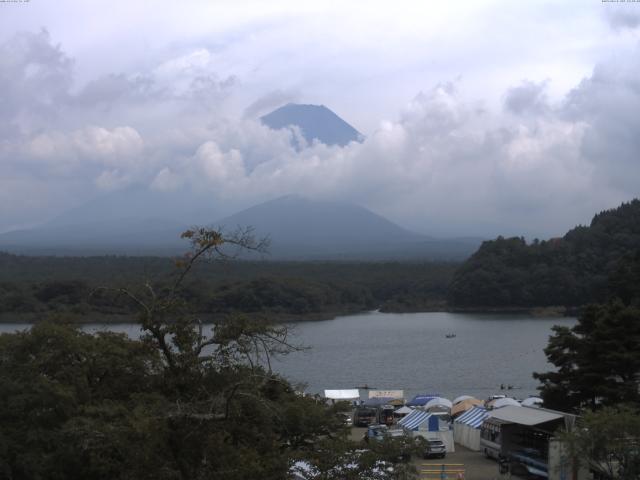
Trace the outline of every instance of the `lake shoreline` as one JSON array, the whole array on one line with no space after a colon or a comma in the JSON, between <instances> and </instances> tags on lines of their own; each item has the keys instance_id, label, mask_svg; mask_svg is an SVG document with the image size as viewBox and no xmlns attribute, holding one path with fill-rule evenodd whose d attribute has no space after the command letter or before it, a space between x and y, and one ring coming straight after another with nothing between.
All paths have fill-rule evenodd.
<instances>
[{"instance_id":1,"label":"lake shoreline","mask_svg":"<svg viewBox=\"0 0 640 480\"><path fill-rule=\"evenodd\" d=\"M527 315L540 318L565 317L575 317L579 315L583 307L566 307L562 306L540 307L449 307L441 303L432 305L424 305L417 307L407 305L400 307L396 304L393 309L386 306L374 310L349 308L338 309L322 312L312 312L299 314L279 312L236 312L224 314L195 314L206 323L212 323L217 320L232 315L244 315L264 318L274 323L284 323L313 322L331 320L345 316L376 312L398 314L421 313L491 314L500 315ZM70 323L81 325L98 323L112 325L137 323L137 314L106 314L97 312L93 313L83 314L72 312L51 312L31 313L0 313L0 324L34 324L49 320L66 320Z\"/></svg>"}]
</instances>

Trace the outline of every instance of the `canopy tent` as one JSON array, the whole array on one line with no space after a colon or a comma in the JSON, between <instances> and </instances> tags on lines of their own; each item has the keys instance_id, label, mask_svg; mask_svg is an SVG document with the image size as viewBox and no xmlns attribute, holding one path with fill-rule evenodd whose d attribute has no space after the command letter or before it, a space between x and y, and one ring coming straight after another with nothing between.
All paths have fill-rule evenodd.
<instances>
[{"instance_id":1,"label":"canopy tent","mask_svg":"<svg viewBox=\"0 0 640 480\"><path fill-rule=\"evenodd\" d=\"M475 398L469 395L462 395L457 397L451 402L454 404L454 405L464 400Z\"/></svg>"},{"instance_id":2,"label":"canopy tent","mask_svg":"<svg viewBox=\"0 0 640 480\"><path fill-rule=\"evenodd\" d=\"M423 406L429 402L431 400L440 396L436 394L426 394L424 395L418 395L414 396L414 398L408 402L407 403L408 406Z\"/></svg>"},{"instance_id":3,"label":"canopy tent","mask_svg":"<svg viewBox=\"0 0 640 480\"><path fill-rule=\"evenodd\" d=\"M421 410L413 410L410 414L398 421L398 424L405 429L408 430L416 431L420 429L430 431L439 431L439 419L434 415L428 412Z\"/></svg>"},{"instance_id":4,"label":"canopy tent","mask_svg":"<svg viewBox=\"0 0 640 480\"><path fill-rule=\"evenodd\" d=\"M415 410L400 420L397 424L407 431L411 431L413 436L421 436L428 439L439 440L443 441L448 452L454 452L455 450L452 432L446 422L441 422L438 415L419 409Z\"/></svg>"},{"instance_id":5,"label":"canopy tent","mask_svg":"<svg viewBox=\"0 0 640 480\"><path fill-rule=\"evenodd\" d=\"M521 404L523 406L542 406L544 402L542 398L536 397L528 397L528 398L522 401Z\"/></svg>"},{"instance_id":6,"label":"canopy tent","mask_svg":"<svg viewBox=\"0 0 640 480\"><path fill-rule=\"evenodd\" d=\"M360 400L360 394L358 389L346 389L344 390L324 390L324 398L332 400Z\"/></svg>"},{"instance_id":7,"label":"canopy tent","mask_svg":"<svg viewBox=\"0 0 640 480\"><path fill-rule=\"evenodd\" d=\"M463 414L471 409L475 406L483 405L483 401L472 397L469 397L455 404L455 401L450 413L454 417Z\"/></svg>"},{"instance_id":8,"label":"canopy tent","mask_svg":"<svg viewBox=\"0 0 640 480\"><path fill-rule=\"evenodd\" d=\"M472 450L476 451L480 451L480 428L483 422L488 417L488 411L482 407L475 406L458 417L454 422L454 438L455 442Z\"/></svg>"},{"instance_id":9,"label":"canopy tent","mask_svg":"<svg viewBox=\"0 0 640 480\"><path fill-rule=\"evenodd\" d=\"M505 398L496 399L490 402L488 406L495 409L501 408L506 406L510 406L519 407L521 406L519 402L516 400L512 398L507 397Z\"/></svg>"},{"instance_id":10,"label":"canopy tent","mask_svg":"<svg viewBox=\"0 0 640 480\"><path fill-rule=\"evenodd\" d=\"M474 406L472 409L459 416L454 422L454 424L461 424L470 426L470 427L479 429L485 419L490 414L484 407Z\"/></svg>"},{"instance_id":11,"label":"canopy tent","mask_svg":"<svg viewBox=\"0 0 640 480\"><path fill-rule=\"evenodd\" d=\"M415 410L411 408L406 406L403 406L395 411L394 414L399 415L407 415L413 412Z\"/></svg>"},{"instance_id":12,"label":"canopy tent","mask_svg":"<svg viewBox=\"0 0 640 480\"><path fill-rule=\"evenodd\" d=\"M435 397L428 401L423 407L427 410L434 409L438 409L442 410L442 408L447 409L445 410L450 410L453 405L451 401L445 398L439 397Z\"/></svg>"}]
</instances>

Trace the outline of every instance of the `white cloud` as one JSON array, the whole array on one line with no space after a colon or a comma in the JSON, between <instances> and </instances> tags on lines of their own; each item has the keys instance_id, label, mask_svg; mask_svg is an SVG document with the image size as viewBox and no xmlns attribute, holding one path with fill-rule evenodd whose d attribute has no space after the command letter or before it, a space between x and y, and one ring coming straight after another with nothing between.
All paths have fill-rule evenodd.
<instances>
[{"instance_id":1,"label":"white cloud","mask_svg":"<svg viewBox=\"0 0 640 480\"><path fill-rule=\"evenodd\" d=\"M375 2L362 9L354 4L278 3L279 10L271 12L259 1L247 16L231 2L221 6L198 5L211 15L198 18L177 5L122 34L131 49L110 47L104 41L114 29L109 9L105 28L71 37L61 33L51 9L54 38L65 38L74 55L66 53L46 32L16 34L0 46L0 119L7 125L0 134L0 177L4 188L17 198L37 199L49 216L91 197L98 190L116 191L132 185L167 194L194 190L230 210L289 193L354 201L421 231L439 234L559 234L599 210L637 195L640 167L637 161L640 99L639 53L628 54L635 19L610 20L626 29L611 30L602 20L602 11L578 3L549 9L496 2L450 7L401 2L392 8ZM293 138L302 141L297 129L274 132L259 124L254 117L291 100L325 104L367 135L366 141L342 148L316 144L297 150L290 145ZM33 203L16 201L25 208L5 206L0 227L43 218ZM144 9L135 8L126 21L145 14Z\"/></svg>"},{"instance_id":2,"label":"white cloud","mask_svg":"<svg viewBox=\"0 0 640 480\"><path fill-rule=\"evenodd\" d=\"M134 167L145 159L141 155L143 148L143 140L136 130L128 126L118 127L110 130L105 128L94 126L87 127L67 133L54 130L34 136L26 143L25 150L28 158L57 171L62 165L66 168L80 168L92 165L110 167L119 166Z\"/></svg>"},{"instance_id":3,"label":"white cloud","mask_svg":"<svg viewBox=\"0 0 640 480\"><path fill-rule=\"evenodd\" d=\"M158 173L153 180L150 185L151 189L166 192L174 191L180 188L184 183L182 178L174 172L168 167L163 167Z\"/></svg>"}]
</instances>

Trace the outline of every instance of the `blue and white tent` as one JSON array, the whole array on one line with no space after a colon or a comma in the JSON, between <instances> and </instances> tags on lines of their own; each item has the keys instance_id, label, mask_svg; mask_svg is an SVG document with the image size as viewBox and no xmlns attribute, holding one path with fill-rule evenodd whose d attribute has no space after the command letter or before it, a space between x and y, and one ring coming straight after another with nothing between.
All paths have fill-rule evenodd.
<instances>
[{"instance_id":1,"label":"blue and white tent","mask_svg":"<svg viewBox=\"0 0 640 480\"><path fill-rule=\"evenodd\" d=\"M405 417L398 421L398 425L410 432L414 436L421 436L428 439L433 439L442 440L447 448L447 452L454 452L454 445L453 436L449 426L448 422L443 422L438 415L420 409L416 409Z\"/></svg>"},{"instance_id":2,"label":"blue and white tent","mask_svg":"<svg viewBox=\"0 0 640 480\"><path fill-rule=\"evenodd\" d=\"M486 409L478 406L474 406L474 407L458 417L455 421L455 423L459 423L471 426L473 428L480 428L485 418L487 417L488 413Z\"/></svg>"},{"instance_id":3,"label":"blue and white tent","mask_svg":"<svg viewBox=\"0 0 640 480\"><path fill-rule=\"evenodd\" d=\"M405 404L408 406L423 406L429 402L431 400L439 397L439 394L426 394L424 395L417 395L413 397L410 401Z\"/></svg>"},{"instance_id":4,"label":"blue and white tent","mask_svg":"<svg viewBox=\"0 0 640 480\"><path fill-rule=\"evenodd\" d=\"M455 419L454 424L454 441L459 444L475 451L480 451L480 427L489 414L486 409L478 406L475 406Z\"/></svg>"},{"instance_id":5,"label":"blue and white tent","mask_svg":"<svg viewBox=\"0 0 640 480\"><path fill-rule=\"evenodd\" d=\"M399 420L398 424L406 430L417 431L417 430L438 431L439 429L439 421L437 416L422 410L415 410L409 414L400 420Z\"/></svg>"}]
</instances>

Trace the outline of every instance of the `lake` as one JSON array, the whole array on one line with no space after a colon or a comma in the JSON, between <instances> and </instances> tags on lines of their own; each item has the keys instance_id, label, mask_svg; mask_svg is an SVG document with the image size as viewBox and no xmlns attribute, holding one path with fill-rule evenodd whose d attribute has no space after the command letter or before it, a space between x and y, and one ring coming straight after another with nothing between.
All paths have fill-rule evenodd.
<instances>
[{"instance_id":1,"label":"lake","mask_svg":"<svg viewBox=\"0 0 640 480\"><path fill-rule=\"evenodd\" d=\"M553 325L573 326L577 321L572 318L542 318L523 315L459 314L439 312L401 314L370 313L340 317L328 321L296 324L294 330L298 341L312 347L309 351L296 353L277 363L275 367L293 381L307 381L309 392L318 392L324 389L352 388L363 385L383 389L404 389L407 396L419 393L438 393L450 399L463 394L484 398L492 394L504 393L519 397L526 397L537 393L538 382L532 378L532 372L550 370L543 351L547 344ZM500 392L500 384L515 386L511 392ZM456 338L445 338L449 333L456 333Z\"/></svg>"},{"instance_id":2,"label":"lake","mask_svg":"<svg viewBox=\"0 0 640 480\"><path fill-rule=\"evenodd\" d=\"M315 393L327 389L353 388L361 385L382 389L404 389L407 398L419 393L438 393L450 399L466 393L481 398L500 393L522 398L536 393L537 381L532 378L532 372L550 370L543 351L546 346L553 325L573 326L577 320L570 318L556 318L501 314L466 314L437 312L402 314L370 312L361 314L338 317L332 320L294 323L290 324L294 337L294 343L311 347L308 351L296 352L273 363L273 367L293 382L307 382L306 392ZM133 337L139 336L139 326L134 324L104 325L93 324L85 327L89 331L109 329L126 333ZM28 327L23 324L2 324L0 331L12 331ZM514 386L512 391L500 391L501 384ZM456 338L445 338L450 333L455 333Z\"/></svg>"}]
</instances>

